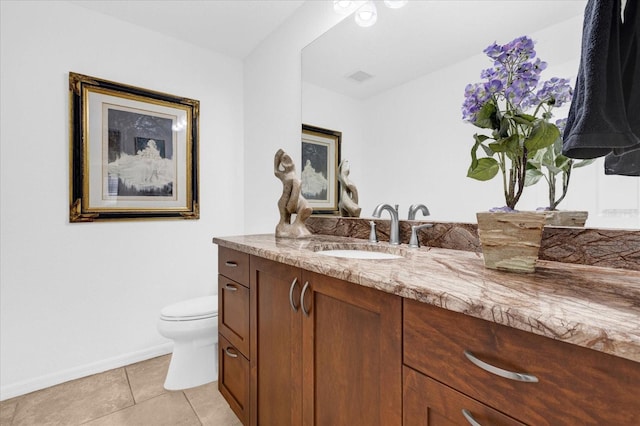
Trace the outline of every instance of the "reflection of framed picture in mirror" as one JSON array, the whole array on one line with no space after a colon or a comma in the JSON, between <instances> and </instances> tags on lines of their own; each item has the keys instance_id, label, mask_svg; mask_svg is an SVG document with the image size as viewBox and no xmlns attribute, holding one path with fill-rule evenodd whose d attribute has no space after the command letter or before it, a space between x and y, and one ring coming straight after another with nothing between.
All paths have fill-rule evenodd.
<instances>
[{"instance_id":1,"label":"reflection of framed picture in mirror","mask_svg":"<svg viewBox=\"0 0 640 426\"><path fill-rule=\"evenodd\" d=\"M341 137L341 132L302 124L301 170L302 194L312 207L314 214L339 214L338 201L339 193L338 189L337 170L340 161Z\"/></svg>"},{"instance_id":2,"label":"reflection of framed picture in mirror","mask_svg":"<svg viewBox=\"0 0 640 426\"><path fill-rule=\"evenodd\" d=\"M70 222L83 222L108 219L144 219L171 218L198 219L198 129L199 101L125 85L70 72L69 77L71 125L71 177Z\"/></svg>"}]
</instances>

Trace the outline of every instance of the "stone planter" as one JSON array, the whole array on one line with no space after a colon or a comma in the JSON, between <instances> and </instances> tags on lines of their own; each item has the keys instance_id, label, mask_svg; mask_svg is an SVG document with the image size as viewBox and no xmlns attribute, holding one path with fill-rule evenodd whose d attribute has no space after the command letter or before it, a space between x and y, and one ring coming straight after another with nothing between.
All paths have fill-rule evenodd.
<instances>
[{"instance_id":1,"label":"stone planter","mask_svg":"<svg viewBox=\"0 0 640 426\"><path fill-rule=\"evenodd\" d=\"M584 227L588 216L588 211L564 211L566 210L559 211L545 211L547 218L546 224L554 226L563 226Z\"/></svg>"},{"instance_id":2,"label":"stone planter","mask_svg":"<svg viewBox=\"0 0 640 426\"><path fill-rule=\"evenodd\" d=\"M542 237L543 228L546 220L545 212L477 212L478 232L484 259L485 267L493 269L524 273L534 272Z\"/></svg>"}]
</instances>

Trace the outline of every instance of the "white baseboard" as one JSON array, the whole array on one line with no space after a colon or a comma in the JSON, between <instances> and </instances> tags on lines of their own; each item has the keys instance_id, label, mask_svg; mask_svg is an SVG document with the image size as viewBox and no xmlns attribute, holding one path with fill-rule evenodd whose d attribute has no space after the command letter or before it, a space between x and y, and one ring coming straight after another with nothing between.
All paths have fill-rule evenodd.
<instances>
[{"instance_id":1,"label":"white baseboard","mask_svg":"<svg viewBox=\"0 0 640 426\"><path fill-rule=\"evenodd\" d=\"M0 401L2 401L69 381L99 373L156 357L167 354L172 352L173 345L172 341L164 344L139 351L122 355L50 374L8 385L4 385L0 387Z\"/></svg>"}]
</instances>

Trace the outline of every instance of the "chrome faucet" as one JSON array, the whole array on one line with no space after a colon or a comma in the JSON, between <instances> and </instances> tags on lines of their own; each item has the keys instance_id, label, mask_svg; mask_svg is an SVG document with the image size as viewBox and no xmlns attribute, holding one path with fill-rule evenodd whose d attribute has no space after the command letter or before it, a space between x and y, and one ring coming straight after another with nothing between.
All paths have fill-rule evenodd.
<instances>
[{"instance_id":1,"label":"chrome faucet","mask_svg":"<svg viewBox=\"0 0 640 426\"><path fill-rule=\"evenodd\" d=\"M382 211L386 210L390 213L391 219L389 242L392 245L399 245L399 223L398 212L397 207L395 208L388 204L379 204L374 210L372 214L375 218L380 218Z\"/></svg>"},{"instance_id":2,"label":"chrome faucet","mask_svg":"<svg viewBox=\"0 0 640 426\"><path fill-rule=\"evenodd\" d=\"M417 211L423 212L421 213L425 216L431 215L427 207L423 204L414 204L410 206L408 216L408 220L415 220L415 218Z\"/></svg>"}]
</instances>

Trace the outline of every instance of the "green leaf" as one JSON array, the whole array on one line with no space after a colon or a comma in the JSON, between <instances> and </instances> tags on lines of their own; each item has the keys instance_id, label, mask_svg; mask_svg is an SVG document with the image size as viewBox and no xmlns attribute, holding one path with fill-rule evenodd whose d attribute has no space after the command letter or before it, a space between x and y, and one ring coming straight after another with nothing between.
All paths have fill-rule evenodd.
<instances>
[{"instance_id":1,"label":"green leaf","mask_svg":"<svg viewBox=\"0 0 640 426\"><path fill-rule=\"evenodd\" d=\"M493 156L496 152L497 151L491 150L493 149L489 147L491 146L481 145L479 146L484 150L485 154L489 157Z\"/></svg>"},{"instance_id":2,"label":"green leaf","mask_svg":"<svg viewBox=\"0 0 640 426\"><path fill-rule=\"evenodd\" d=\"M491 179L496 176L499 170L499 164L495 159L491 158L482 158L477 160L477 163L475 167L470 167L468 171L467 177L482 181L487 181Z\"/></svg>"},{"instance_id":3,"label":"green leaf","mask_svg":"<svg viewBox=\"0 0 640 426\"><path fill-rule=\"evenodd\" d=\"M516 116L526 120L531 123L533 123L536 119L536 117L535 116L523 113L520 113L516 115Z\"/></svg>"},{"instance_id":4,"label":"green leaf","mask_svg":"<svg viewBox=\"0 0 640 426\"><path fill-rule=\"evenodd\" d=\"M497 142L491 143L487 146L494 152L497 153L506 151L506 147L505 144L500 141L495 141Z\"/></svg>"},{"instance_id":5,"label":"green leaf","mask_svg":"<svg viewBox=\"0 0 640 426\"><path fill-rule=\"evenodd\" d=\"M546 148L535 152L537 156L539 152L542 156L542 163L544 166L555 165L555 159L557 155L554 147L548 147Z\"/></svg>"},{"instance_id":6,"label":"green leaf","mask_svg":"<svg viewBox=\"0 0 640 426\"><path fill-rule=\"evenodd\" d=\"M560 135L558 128L554 125L543 120L539 120L534 125L530 135L523 143L529 152L533 152L552 145Z\"/></svg>"},{"instance_id":7,"label":"green leaf","mask_svg":"<svg viewBox=\"0 0 640 426\"><path fill-rule=\"evenodd\" d=\"M554 166L556 165L549 164L545 164L545 167L554 175L556 175L564 171L564 169Z\"/></svg>"},{"instance_id":8,"label":"green leaf","mask_svg":"<svg viewBox=\"0 0 640 426\"><path fill-rule=\"evenodd\" d=\"M528 126L530 127L535 119L535 117L524 114L517 114L513 117L513 121L519 124Z\"/></svg>"},{"instance_id":9,"label":"green leaf","mask_svg":"<svg viewBox=\"0 0 640 426\"><path fill-rule=\"evenodd\" d=\"M473 168L477 167L478 160L477 159L477 150L480 145L481 147L481 142L480 137L481 135L475 134L474 137L475 141L476 141L471 149L470 153L471 155L471 163L470 168Z\"/></svg>"},{"instance_id":10,"label":"green leaf","mask_svg":"<svg viewBox=\"0 0 640 426\"><path fill-rule=\"evenodd\" d=\"M502 139L508 137L508 132L511 126L510 119L506 117L501 117L500 119L500 123L498 133L499 138Z\"/></svg>"},{"instance_id":11,"label":"green leaf","mask_svg":"<svg viewBox=\"0 0 640 426\"><path fill-rule=\"evenodd\" d=\"M537 183L544 175L541 171L535 168L531 168L533 169L527 169L525 173L525 186L531 186Z\"/></svg>"},{"instance_id":12,"label":"green leaf","mask_svg":"<svg viewBox=\"0 0 640 426\"><path fill-rule=\"evenodd\" d=\"M556 156L562 155L562 153L563 141L561 137L559 137L554 141L553 148L553 152L555 155Z\"/></svg>"},{"instance_id":13,"label":"green leaf","mask_svg":"<svg viewBox=\"0 0 640 426\"><path fill-rule=\"evenodd\" d=\"M596 159L586 159L588 160L574 161L573 164L573 168L577 168L586 166L596 161Z\"/></svg>"},{"instance_id":14,"label":"green leaf","mask_svg":"<svg viewBox=\"0 0 640 426\"><path fill-rule=\"evenodd\" d=\"M519 145L519 135L515 134L505 138L501 139L489 144L489 147L495 152L518 153L520 152Z\"/></svg>"},{"instance_id":15,"label":"green leaf","mask_svg":"<svg viewBox=\"0 0 640 426\"><path fill-rule=\"evenodd\" d=\"M556 167L562 171L567 171L572 167L572 163L571 159L568 158L563 155L560 155L556 157L555 162L555 167Z\"/></svg>"},{"instance_id":16,"label":"green leaf","mask_svg":"<svg viewBox=\"0 0 640 426\"><path fill-rule=\"evenodd\" d=\"M491 102L486 102L477 113L475 122L473 124L480 128L484 128L493 129L498 127L494 125L497 121L495 117L497 109L495 105Z\"/></svg>"}]
</instances>

